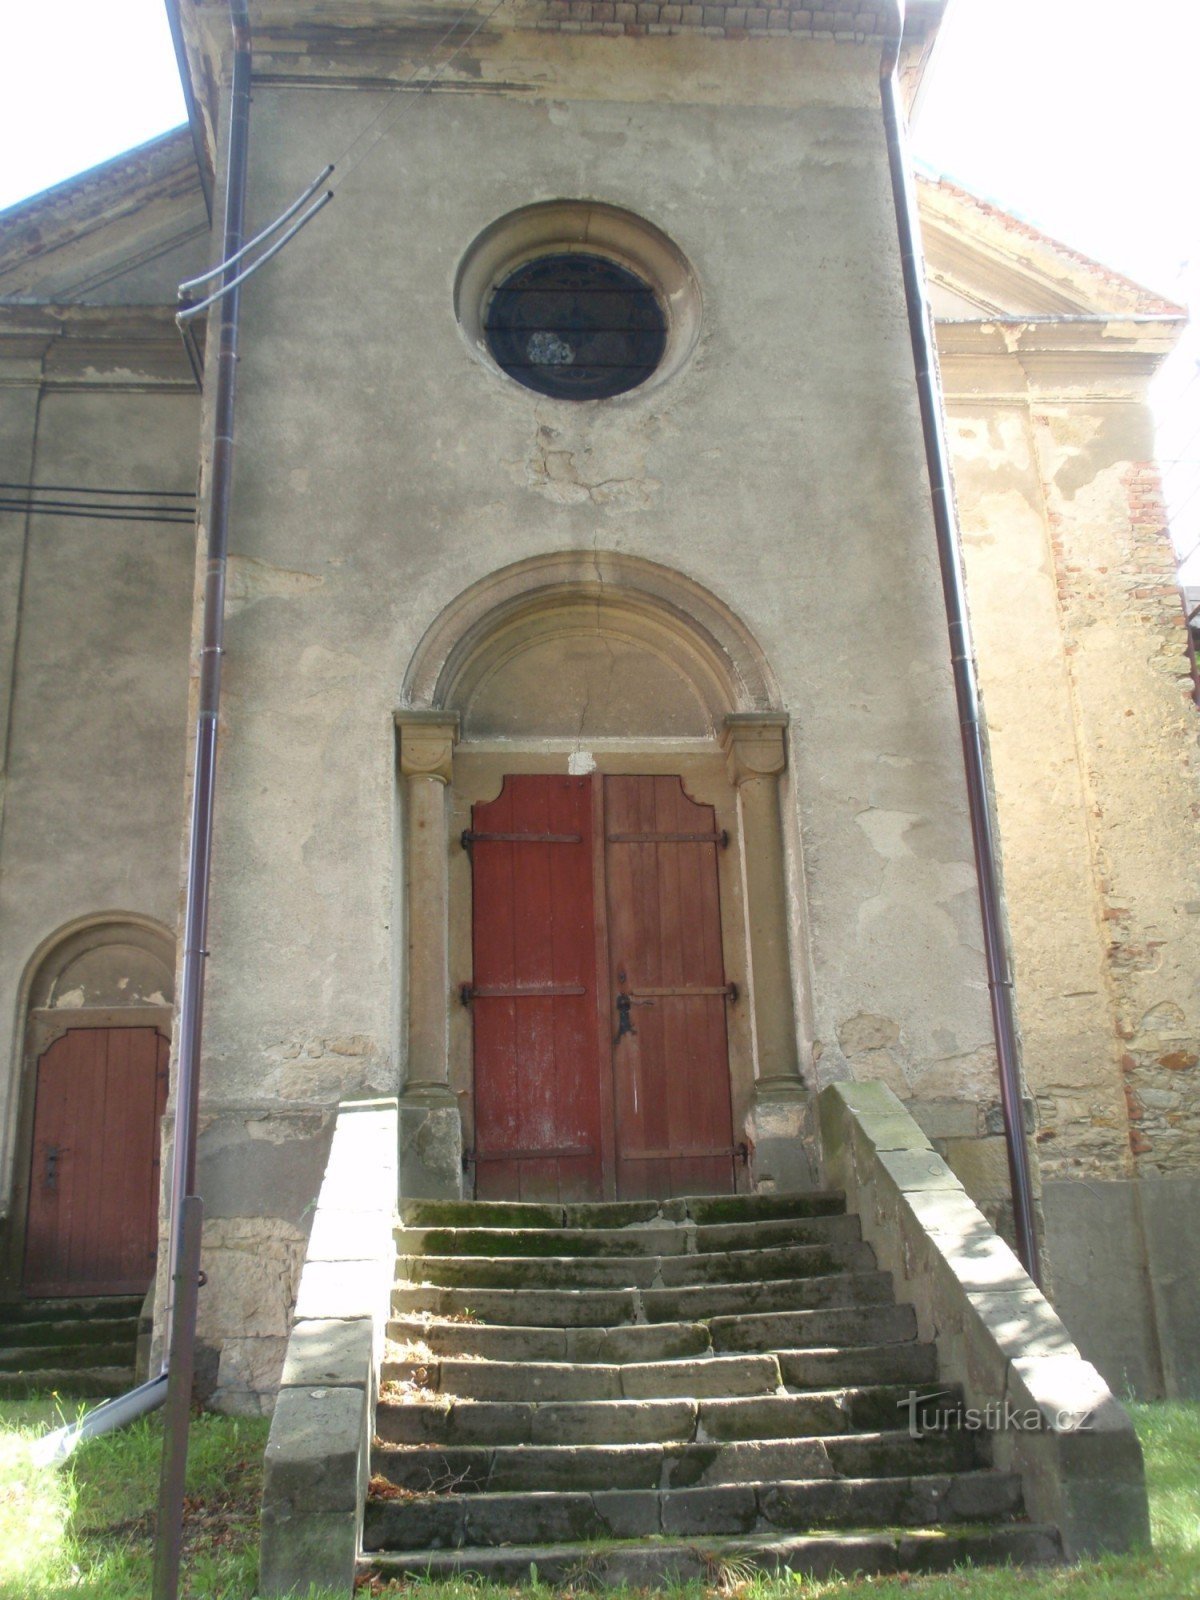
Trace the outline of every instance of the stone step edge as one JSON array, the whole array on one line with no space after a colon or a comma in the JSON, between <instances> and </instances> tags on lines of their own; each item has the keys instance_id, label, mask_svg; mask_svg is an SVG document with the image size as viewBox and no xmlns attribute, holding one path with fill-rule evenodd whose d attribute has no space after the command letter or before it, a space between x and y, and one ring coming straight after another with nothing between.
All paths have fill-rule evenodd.
<instances>
[{"instance_id":1,"label":"stone step edge","mask_svg":"<svg viewBox=\"0 0 1200 1600\"><path fill-rule=\"evenodd\" d=\"M23 1347L0 1347L0 1372L19 1373L28 1370L48 1370L52 1368L83 1367L101 1369L105 1367L124 1365L123 1357L132 1357L135 1349L135 1338L83 1344L71 1344L61 1341L52 1344ZM79 1358L72 1363L71 1357Z\"/></svg>"},{"instance_id":2,"label":"stone step edge","mask_svg":"<svg viewBox=\"0 0 1200 1600\"><path fill-rule=\"evenodd\" d=\"M460 1400L480 1399L472 1393L446 1384L447 1375L455 1382L469 1373L480 1373L492 1381L510 1379L516 1385L531 1388L543 1381L548 1388L560 1383L569 1388L577 1376L581 1387L603 1388L606 1383L617 1392L593 1395L594 1399L621 1400L678 1398L678 1373L695 1368L705 1374L704 1380L735 1382L738 1376L758 1375L759 1387L733 1390L727 1397L753 1397L773 1394L812 1395L843 1391L937 1383L939 1378L878 1377L803 1385L784 1376L784 1365L822 1359L828 1355L849 1360L860 1350L876 1360L898 1350L923 1350L931 1347L914 1344L820 1347L807 1351L788 1350L731 1354L714 1352L642 1362L594 1362L498 1360L486 1357L431 1355L427 1357L385 1355L379 1370L380 1383L409 1384ZM709 1388L683 1397L696 1398L723 1397L721 1388ZM652 1387L656 1378L673 1389L670 1394L656 1395ZM625 1383L636 1375L641 1391L626 1394ZM447 1364L463 1369L459 1375L444 1372ZM581 1404L586 1397L558 1396Z\"/></svg>"},{"instance_id":3,"label":"stone step edge","mask_svg":"<svg viewBox=\"0 0 1200 1600\"><path fill-rule=\"evenodd\" d=\"M759 1220L790 1220L812 1215L845 1214L845 1193L839 1190L815 1190L793 1195L755 1194L689 1197L660 1201L545 1202L438 1200L402 1200L395 1216L402 1227L486 1227L485 1214L495 1215L504 1227L519 1221L525 1227L552 1228L577 1226L576 1217L586 1226L619 1229L691 1221L703 1226Z\"/></svg>"},{"instance_id":4,"label":"stone step edge","mask_svg":"<svg viewBox=\"0 0 1200 1600\"><path fill-rule=\"evenodd\" d=\"M786 1248L793 1245L834 1243L841 1232L853 1235L841 1243L861 1242L861 1230L855 1213L829 1212L810 1216L761 1218L728 1222L671 1221L662 1219L615 1228L539 1227L492 1227L487 1225L411 1224L394 1218L391 1233L398 1247L410 1241L421 1254L425 1237L432 1234L452 1243L455 1235L473 1235L489 1241L552 1241L565 1247L588 1240L598 1242L599 1248L582 1253L566 1248L562 1253L572 1259L606 1258L604 1243L609 1240L638 1241L656 1236L691 1241L693 1248L669 1252L678 1255L700 1253L695 1244L712 1234L736 1234L735 1242L717 1249L738 1248L741 1238L747 1239L749 1248ZM816 1228L818 1238L787 1239L785 1230L791 1229L801 1234ZM775 1230L767 1235L768 1243L756 1245L748 1242L764 1229ZM641 1251L616 1251L618 1259L636 1257ZM827 1225L833 1225L829 1241L819 1236Z\"/></svg>"},{"instance_id":5,"label":"stone step edge","mask_svg":"<svg viewBox=\"0 0 1200 1600\"><path fill-rule=\"evenodd\" d=\"M767 1400L834 1401L850 1399L881 1398L900 1390L910 1391L911 1385L881 1382L870 1384L849 1384L794 1391L782 1386L772 1391L753 1394L680 1396L642 1395L602 1397L591 1399L544 1399L525 1397L502 1399L480 1399L470 1396L456 1396L444 1390L427 1389L429 1400L386 1396L381 1389L377 1404L379 1408L398 1409L414 1405L427 1405L448 1414L452 1410L474 1411L480 1415L486 1408L494 1412L514 1405L543 1410L547 1408L676 1406L682 1403L700 1406L710 1402L747 1408ZM961 1384L947 1384L930 1397L955 1402L962 1398ZM952 1403L947 1409L957 1409Z\"/></svg>"},{"instance_id":6,"label":"stone step edge","mask_svg":"<svg viewBox=\"0 0 1200 1600\"><path fill-rule=\"evenodd\" d=\"M446 1444L440 1443L398 1444L372 1437L372 1450L385 1454L418 1454L422 1452L463 1455L471 1453L485 1455L507 1452L522 1454L592 1454L602 1451L663 1451L676 1452L768 1444L772 1446L819 1447L852 1441L857 1445L874 1444L886 1449L901 1444L918 1444L926 1440L958 1438L966 1431L957 1427L946 1427L913 1437L906 1429L886 1430L865 1430L836 1434L795 1435L768 1439L741 1439L698 1442L692 1441L631 1442L576 1444Z\"/></svg>"},{"instance_id":7,"label":"stone step edge","mask_svg":"<svg viewBox=\"0 0 1200 1600\"><path fill-rule=\"evenodd\" d=\"M730 1259L748 1263L765 1255L802 1255L808 1259L838 1254L865 1257L871 1248L860 1241L849 1242L774 1244L672 1254L648 1253L636 1256L614 1255L485 1255L436 1252L397 1252L396 1286L424 1280L401 1278L399 1271L401 1263L427 1264L431 1265L449 1263L493 1269L502 1264L524 1269L533 1274L550 1269L580 1267L591 1268L601 1264L628 1271L635 1262L642 1271L651 1263L684 1263L703 1272L705 1266ZM878 1268L842 1268L848 1274L878 1270ZM507 1285L479 1285L453 1285L453 1287L507 1287ZM541 1289L557 1288L552 1283L532 1286ZM661 1285L666 1288L687 1287L691 1285ZM607 1288L605 1284L584 1287Z\"/></svg>"},{"instance_id":8,"label":"stone step edge","mask_svg":"<svg viewBox=\"0 0 1200 1600\"><path fill-rule=\"evenodd\" d=\"M693 1360L713 1357L764 1354L783 1355L818 1353L832 1350L840 1353L867 1349L908 1348L919 1342L912 1336L890 1341L872 1338L862 1345L844 1342L811 1347L790 1345L773 1346L769 1351L741 1350L718 1350L711 1344L711 1326L714 1322L726 1325L745 1320L727 1315L712 1318L639 1324L616 1324L580 1328L522 1324L500 1324L421 1312L397 1312L393 1309L386 1325L387 1338L394 1343L402 1343L392 1330L417 1339L421 1329L443 1331L465 1328L475 1331L496 1330L511 1338L521 1335L536 1336L548 1333L587 1334L598 1337L608 1334L625 1334L633 1327L662 1334L677 1333L704 1336L708 1342L706 1350L678 1357L665 1357L661 1360ZM894 1303L882 1302L863 1306L805 1308L794 1311L746 1314L758 1318L775 1317L820 1316L829 1313L890 1311L896 1309ZM458 1354L443 1354L434 1359L485 1360L489 1358ZM614 1363L620 1365L653 1363L635 1361ZM589 1365L563 1361L567 1364Z\"/></svg>"},{"instance_id":9,"label":"stone step edge","mask_svg":"<svg viewBox=\"0 0 1200 1600\"><path fill-rule=\"evenodd\" d=\"M754 1496L773 1492L802 1493L831 1483L847 1489L867 1489L880 1485L903 1485L918 1489L955 1480L1002 1480L1019 1486L1020 1474L986 1465L932 1473L879 1474L868 1478L847 1476L740 1480L735 1484L694 1485L684 1489L662 1488L606 1490L518 1490L480 1491L461 1494L439 1490L426 1492L405 1491L401 1496L368 1488L367 1503L377 1505L478 1505L493 1501L521 1499L540 1505L570 1500L591 1501L598 1495L641 1495L662 1500L682 1494L694 1497L710 1496L715 1499L733 1489ZM1019 1516L1006 1521L1022 1521Z\"/></svg>"},{"instance_id":10,"label":"stone step edge","mask_svg":"<svg viewBox=\"0 0 1200 1600\"><path fill-rule=\"evenodd\" d=\"M0 1394L20 1392L27 1398L37 1394L106 1398L136 1387L135 1369L131 1366L118 1368L113 1367L28 1370L24 1372L0 1372Z\"/></svg>"},{"instance_id":11,"label":"stone step edge","mask_svg":"<svg viewBox=\"0 0 1200 1600\"><path fill-rule=\"evenodd\" d=\"M796 1572L865 1574L883 1571L922 1570L922 1556L937 1558L938 1569L971 1561L973 1548L985 1563L1048 1564L1063 1560L1058 1529L1046 1524L1010 1522L891 1530L832 1529L786 1537L686 1537L675 1540L586 1541L545 1545L474 1547L408 1553L377 1551L358 1557L358 1571L385 1577L391 1571L408 1573L418 1569L427 1578L500 1569L511 1576L536 1565L540 1581L557 1582L571 1576L582 1588L587 1582L644 1587L648 1579L671 1573L701 1577L712 1584L744 1564L784 1568Z\"/></svg>"},{"instance_id":12,"label":"stone step edge","mask_svg":"<svg viewBox=\"0 0 1200 1600\"><path fill-rule=\"evenodd\" d=\"M574 1288L551 1285L524 1287L473 1285L441 1285L418 1282L395 1282L391 1291L393 1308L398 1295L421 1290L432 1290L449 1295L485 1294L508 1297L507 1304L534 1296L568 1297L567 1304L583 1305L600 1297L622 1295L638 1301L642 1295L694 1295L723 1292L745 1294L753 1290L779 1291L794 1283L799 1293L823 1285L840 1286L856 1280L891 1280L891 1273L879 1268L773 1279L672 1286L635 1286L613 1287L600 1285ZM816 1309L847 1309L893 1303L885 1300L840 1302L814 1307L800 1305L785 1309L783 1314ZM768 1314L748 1310L744 1316ZM725 1317L731 1313L712 1313ZM572 1326L548 1324L544 1326Z\"/></svg>"}]
</instances>

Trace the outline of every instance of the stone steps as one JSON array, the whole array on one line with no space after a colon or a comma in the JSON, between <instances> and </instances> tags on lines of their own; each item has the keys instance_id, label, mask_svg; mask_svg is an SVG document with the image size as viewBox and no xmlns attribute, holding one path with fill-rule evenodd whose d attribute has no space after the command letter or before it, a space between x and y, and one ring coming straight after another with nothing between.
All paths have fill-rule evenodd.
<instances>
[{"instance_id":1,"label":"stone steps","mask_svg":"<svg viewBox=\"0 0 1200 1600\"><path fill-rule=\"evenodd\" d=\"M398 1252L437 1256L456 1255L527 1256L541 1255L616 1258L634 1256L703 1253L750 1248L799 1245L852 1244L861 1240L861 1225L856 1215L831 1213L818 1216L708 1225L638 1223L619 1228L487 1228L398 1226L394 1231Z\"/></svg>"},{"instance_id":2,"label":"stone steps","mask_svg":"<svg viewBox=\"0 0 1200 1600\"><path fill-rule=\"evenodd\" d=\"M544 1543L529 1546L464 1548L452 1551L374 1552L363 1565L382 1580L416 1578L442 1581L466 1575L495 1584L518 1585L527 1582L534 1567L539 1583L575 1588L586 1586L658 1588L691 1581L717 1587L751 1569L772 1572L788 1571L815 1577L950 1570L966 1564L1045 1564L1062 1560L1057 1532L1053 1528L1028 1524L955 1530L927 1529L899 1533L872 1531L830 1533L789 1538L749 1538L592 1545L586 1542Z\"/></svg>"},{"instance_id":3,"label":"stone steps","mask_svg":"<svg viewBox=\"0 0 1200 1600\"><path fill-rule=\"evenodd\" d=\"M845 1197L840 1191L814 1191L799 1195L744 1195L637 1201L589 1202L566 1204L440 1200L408 1200L401 1203L401 1226L409 1228L547 1228L620 1230L649 1224L692 1223L703 1226L752 1223L765 1220L803 1219L845 1214Z\"/></svg>"},{"instance_id":4,"label":"stone steps","mask_svg":"<svg viewBox=\"0 0 1200 1600\"><path fill-rule=\"evenodd\" d=\"M372 1454L372 1473L396 1488L431 1494L441 1487L473 1491L667 1489L709 1484L733 1484L794 1477L893 1477L968 1470L978 1465L975 1436L960 1432L930 1433L913 1438L903 1430L885 1432L695 1443L659 1443L524 1445L375 1445Z\"/></svg>"},{"instance_id":5,"label":"stone steps","mask_svg":"<svg viewBox=\"0 0 1200 1600\"><path fill-rule=\"evenodd\" d=\"M830 1347L837 1349L906 1343L916 1337L916 1318L910 1306L887 1304L818 1309L754 1317L752 1324L734 1316L705 1321L649 1323L610 1327L579 1327L503 1325L415 1312L393 1317L388 1325L389 1338L402 1347L414 1340L436 1355L481 1357L500 1360L640 1363L725 1353Z\"/></svg>"},{"instance_id":6,"label":"stone steps","mask_svg":"<svg viewBox=\"0 0 1200 1600\"><path fill-rule=\"evenodd\" d=\"M708 1320L737 1314L740 1321L750 1313L886 1304L893 1300L889 1273L859 1271L798 1278L670 1288L588 1289L453 1287L404 1282L393 1290L392 1307L396 1313L426 1312L439 1316L462 1317L504 1326L603 1327L625 1324Z\"/></svg>"},{"instance_id":7,"label":"stone steps","mask_svg":"<svg viewBox=\"0 0 1200 1600\"><path fill-rule=\"evenodd\" d=\"M35 1345L23 1348L0 1347L0 1374L14 1374L48 1368L75 1370L83 1368L127 1365L136 1336L136 1327L131 1336L108 1343L89 1342Z\"/></svg>"},{"instance_id":8,"label":"stone steps","mask_svg":"<svg viewBox=\"0 0 1200 1600\"><path fill-rule=\"evenodd\" d=\"M851 1273L868 1273L875 1267L871 1247L858 1242L849 1244L793 1245L760 1249L748 1248L717 1252L650 1254L614 1258L552 1255L526 1256L403 1254L397 1258L397 1278L400 1282L444 1287L581 1289L586 1288L674 1288L763 1282Z\"/></svg>"},{"instance_id":9,"label":"stone steps","mask_svg":"<svg viewBox=\"0 0 1200 1600\"><path fill-rule=\"evenodd\" d=\"M712 1586L725 1571L873 1572L942 1568L966 1561L1049 1561L1060 1556L1056 1532L1023 1523L1020 1480L990 1469L987 1437L949 1425L909 1429L914 1388L952 1408L962 1395L938 1382L936 1349L918 1342L914 1311L901 1304L838 1194L741 1196L590 1205L408 1201L396 1232L397 1268L375 1426L360 1568L363 1577L447 1579L469 1573L501 1583L543 1582L647 1587L695 1577Z\"/></svg>"},{"instance_id":10,"label":"stone steps","mask_svg":"<svg viewBox=\"0 0 1200 1600\"><path fill-rule=\"evenodd\" d=\"M385 1360L380 1374L384 1383L415 1383L467 1400L503 1400L522 1395L536 1401L642 1399L773 1394L783 1388L810 1389L892 1382L929 1385L937 1379L936 1349L930 1345L909 1344L840 1349L784 1350L772 1353L616 1364L444 1358Z\"/></svg>"},{"instance_id":11,"label":"stone steps","mask_svg":"<svg viewBox=\"0 0 1200 1600\"><path fill-rule=\"evenodd\" d=\"M131 1365L117 1367L95 1366L67 1368L46 1367L17 1372L0 1373L0 1397L17 1399L37 1394L56 1393L61 1396L75 1398L111 1398L135 1387L135 1368Z\"/></svg>"},{"instance_id":12,"label":"stone steps","mask_svg":"<svg viewBox=\"0 0 1200 1600\"><path fill-rule=\"evenodd\" d=\"M817 1391L803 1394L763 1394L692 1399L686 1398L479 1401L419 1390L426 1398L389 1399L385 1390L377 1407L376 1434L384 1442L406 1444L590 1444L656 1442L719 1442L843 1434L856 1430L891 1429L908 1417L904 1407L911 1390L899 1385ZM946 1391L948 1406L962 1396Z\"/></svg>"},{"instance_id":13,"label":"stone steps","mask_svg":"<svg viewBox=\"0 0 1200 1600\"><path fill-rule=\"evenodd\" d=\"M0 1395L15 1398L52 1390L66 1396L103 1398L118 1394L133 1386L141 1298L128 1296L100 1297L92 1296L68 1299L16 1300L0 1303Z\"/></svg>"},{"instance_id":14,"label":"stone steps","mask_svg":"<svg viewBox=\"0 0 1200 1600\"><path fill-rule=\"evenodd\" d=\"M674 1490L601 1490L597 1492L438 1494L370 1501L363 1536L367 1549L434 1550L535 1543L539 1538L553 1541L804 1532L820 1528L931 1527L1014 1516L1021 1510L1021 1482L1015 1475L988 1471L887 1478L782 1480Z\"/></svg>"}]
</instances>

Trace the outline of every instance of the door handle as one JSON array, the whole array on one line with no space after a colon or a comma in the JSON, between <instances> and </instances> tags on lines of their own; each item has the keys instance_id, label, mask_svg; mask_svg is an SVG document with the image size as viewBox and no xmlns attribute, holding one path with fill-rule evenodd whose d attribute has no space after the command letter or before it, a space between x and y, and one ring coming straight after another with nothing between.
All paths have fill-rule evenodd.
<instances>
[{"instance_id":1,"label":"door handle","mask_svg":"<svg viewBox=\"0 0 1200 1600\"><path fill-rule=\"evenodd\" d=\"M53 1190L57 1188L58 1176L58 1167L62 1152L59 1146L51 1144L46 1146L43 1185L47 1189Z\"/></svg>"},{"instance_id":2,"label":"door handle","mask_svg":"<svg viewBox=\"0 0 1200 1600\"><path fill-rule=\"evenodd\" d=\"M618 1042L623 1034L637 1034L631 1018L631 1007L635 1005L652 1005L656 1003L654 998L633 996L627 993L619 993L616 1000L616 1007L618 1015L618 1028L616 1038Z\"/></svg>"},{"instance_id":3,"label":"door handle","mask_svg":"<svg viewBox=\"0 0 1200 1600\"><path fill-rule=\"evenodd\" d=\"M628 994L621 993L617 995L616 1004L618 1019L618 1025L615 1043L618 1042L623 1035L636 1033L630 1014L632 1002Z\"/></svg>"}]
</instances>

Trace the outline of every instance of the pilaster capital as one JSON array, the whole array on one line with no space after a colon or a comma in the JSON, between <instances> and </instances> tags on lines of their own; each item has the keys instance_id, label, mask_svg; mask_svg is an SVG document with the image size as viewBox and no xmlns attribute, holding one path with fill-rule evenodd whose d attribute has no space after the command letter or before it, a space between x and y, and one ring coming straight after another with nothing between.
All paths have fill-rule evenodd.
<instances>
[{"instance_id":1,"label":"pilaster capital","mask_svg":"<svg viewBox=\"0 0 1200 1600\"><path fill-rule=\"evenodd\" d=\"M776 776L786 767L786 750L785 735L789 722L788 714L780 712L729 713L725 718L721 739L731 781L738 786L747 781Z\"/></svg>"},{"instance_id":2,"label":"pilaster capital","mask_svg":"<svg viewBox=\"0 0 1200 1600\"><path fill-rule=\"evenodd\" d=\"M447 785L451 782L453 751L459 739L460 719L458 712L401 710L394 713L399 740L399 758L401 774L410 778L430 778Z\"/></svg>"}]
</instances>

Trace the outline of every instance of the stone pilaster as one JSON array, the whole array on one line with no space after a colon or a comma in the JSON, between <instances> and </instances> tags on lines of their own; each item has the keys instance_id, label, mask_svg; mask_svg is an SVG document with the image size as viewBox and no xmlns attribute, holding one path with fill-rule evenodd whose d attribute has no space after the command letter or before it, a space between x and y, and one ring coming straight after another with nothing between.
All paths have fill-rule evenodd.
<instances>
[{"instance_id":1,"label":"stone pilaster","mask_svg":"<svg viewBox=\"0 0 1200 1600\"><path fill-rule=\"evenodd\" d=\"M799 1070L788 925L784 845L777 780L786 767L786 713L740 713L727 716L721 738L730 778L737 790L747 915L749 985L755 1046L754 1177L760 1188L784 1191L808 1188L812 1183L811 1166L802 1140L808 1097Z\"/></svg>"},{"instance_id":2,"label":"stone pilaster","mask_svg":"<svg viewBox=\"0 0 1200 1600\"><path fill-rule=\"evenodd\" d=\"M431 1198L460 1196L462 1185L462 1139L460 1110L448 1082L448 1014L449 996L448 933L449 915L447 799L459 729L458 713L404 711L396 714L399 743L399 766L405 792L407 1046L403 1087L399 1102L400 1196Z\"/></svg>"}]
</instances>

